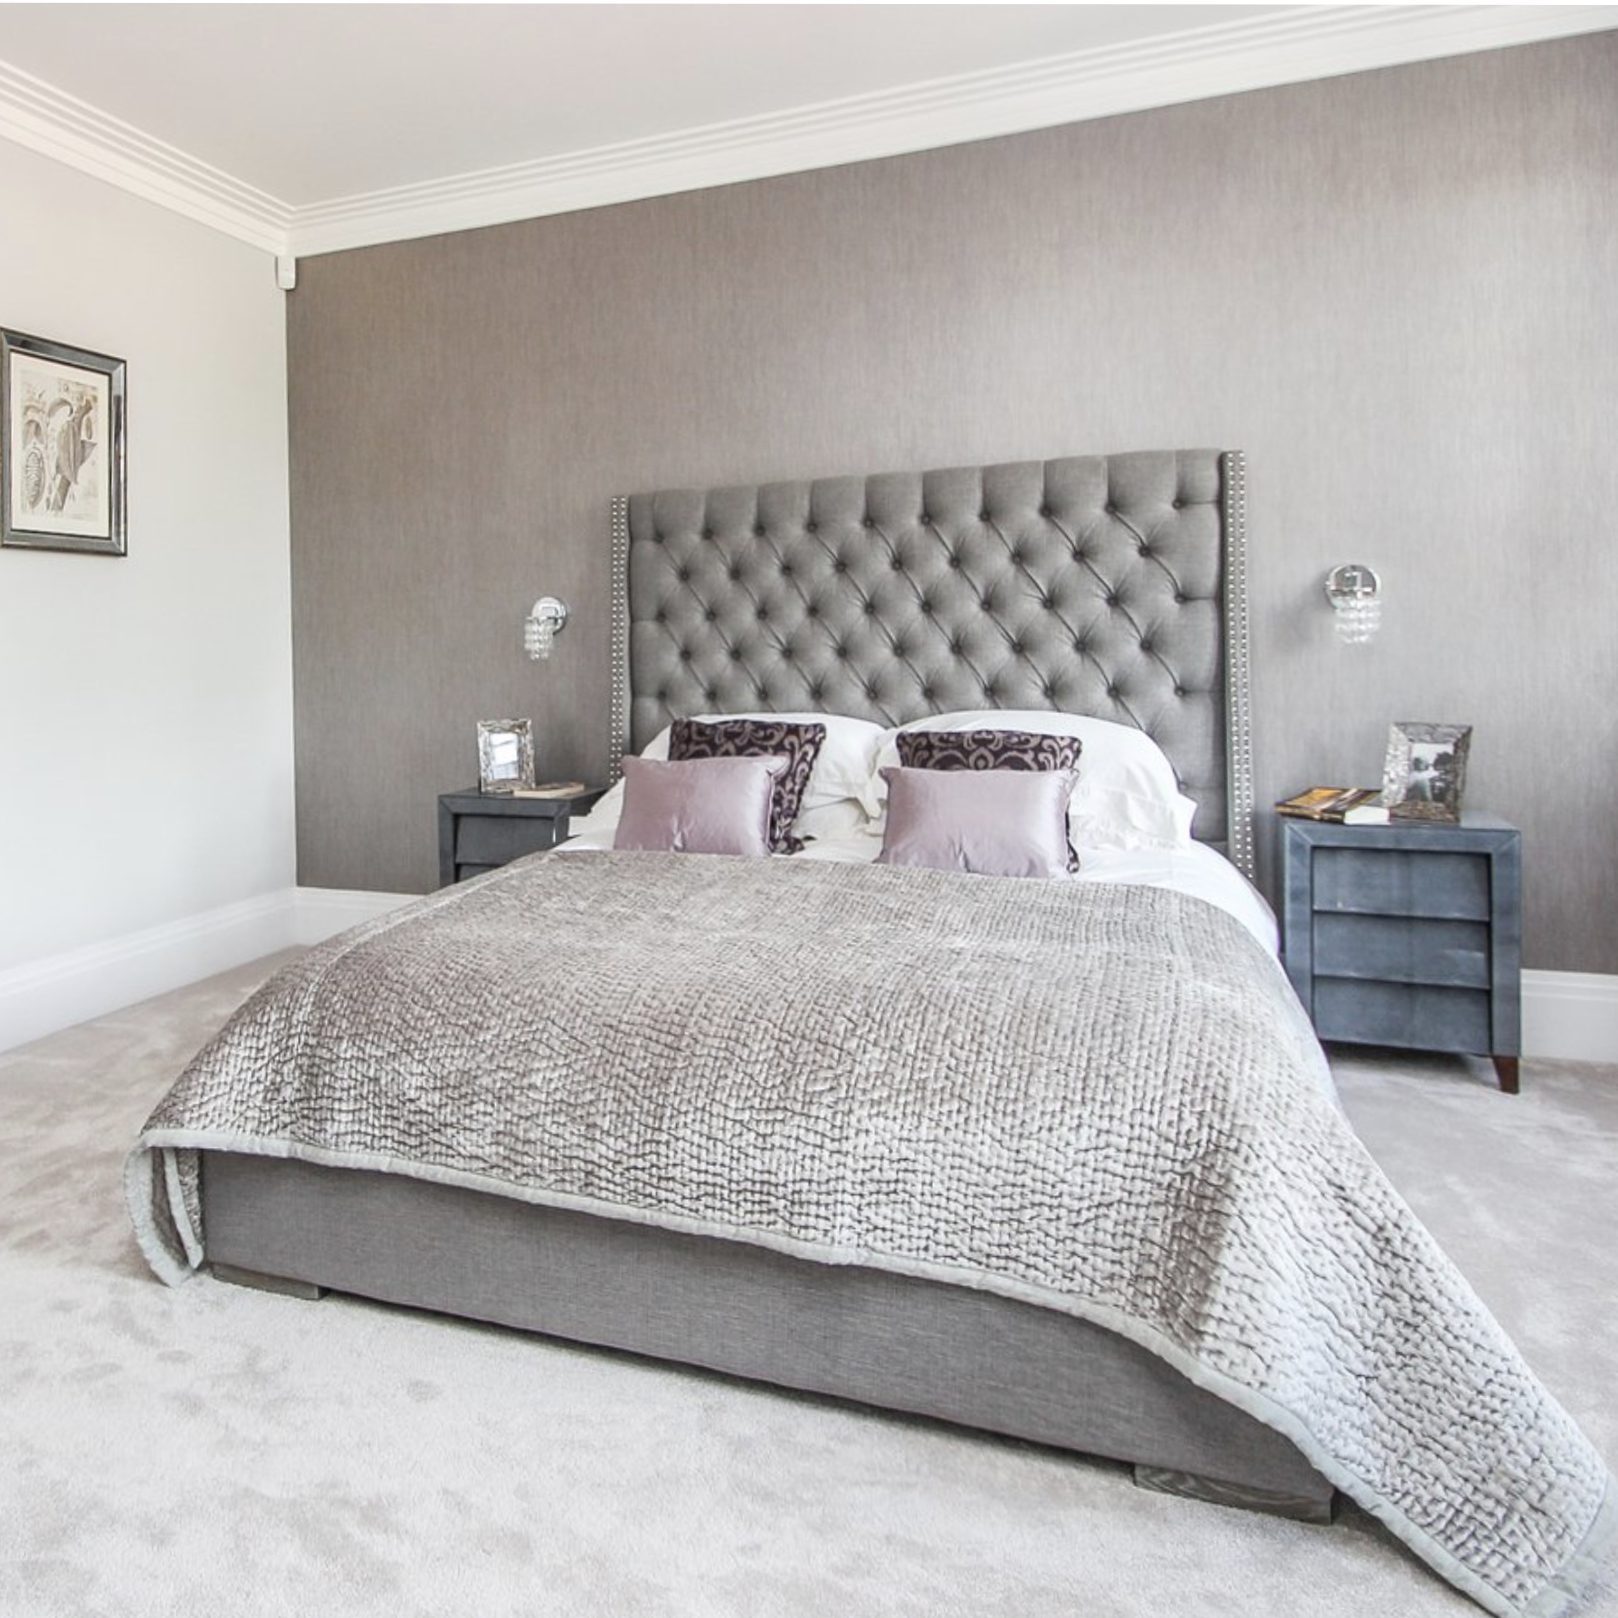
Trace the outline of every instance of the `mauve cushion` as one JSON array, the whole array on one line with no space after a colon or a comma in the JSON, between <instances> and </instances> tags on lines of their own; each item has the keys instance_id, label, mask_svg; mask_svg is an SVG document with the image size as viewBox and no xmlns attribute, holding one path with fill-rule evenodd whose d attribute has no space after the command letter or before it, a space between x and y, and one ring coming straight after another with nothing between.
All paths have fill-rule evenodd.
<instances>
[{"instance_id":1,"label":"mauve cushion","mask_svg":"<svg viewBox=\"0 0 1618 1618\"><path fill-rule=\"evenodd\" d=\"M764 857L771 853L769 829L776 782L789 763L784 757L721 758L663 762L628 756L623 759L624 801L614 840L615 849Z\"/></svg>"},{"instance_id":2,"label":"mauve cushion","mask_svg":"<svg viewBox=\"0 0 1618 1618\"><path fill-rule=\"evenodd\" d=\"M1012 877L1049 878L1065 876L1069 868L1066 811L1077 777L1074 771L980 770L944 770L889 767L881 772L888 788L887 815L880 863Z\"/></svg>"},{"instance_id":3,"label":"mauve cushion","mask_svg":"<svg viewBox=\"0 0 1618 1618\"><path fill-rule=\"evenodd\" d=\"M805 844L792 834L817 758L828 734L825 725L751 719L704 721L677 718L670 729L669 757L672 761L740 757L780 757L787 762L776 781L768 836L772 852L797 853Z\"/></svg>"},{"instance_id":4,"label":"mauve cushion","mask_svg":"<svg viewBox=\"0 0 1618 1618\"><path fill-rule=\"evenodd\" d=\"M901 766L920 769L985 771L1014 770L1038 772L1075 771L1079 766L1083 743L1076 737L1022 731L985 728L960 731L900 731L895 739ZM1068 869L1076 872L1081 861L1068 836Z\"/></svg>"}]
</instances>

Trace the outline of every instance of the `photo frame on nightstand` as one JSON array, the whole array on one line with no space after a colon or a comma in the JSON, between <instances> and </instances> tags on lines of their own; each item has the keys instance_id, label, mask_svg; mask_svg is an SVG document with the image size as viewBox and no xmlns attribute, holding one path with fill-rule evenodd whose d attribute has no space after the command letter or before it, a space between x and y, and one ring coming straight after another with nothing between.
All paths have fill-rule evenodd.
<instances>
[{"instance_id":1,"label":"photo frame on nightstand","mask_svg":"<svg viewBox=\"0 0 1618 1618\"><path fill-rule=\"evenodd\" d=\"M535 784L535 768L531 720L525 718L478 722L479 786L482 793L492 795L508 795L520 790L531 790Z\"/></svg>"},{"instance_id":2,"label":"photo frame on nightstand","mask_svg":"<svg viewBox=\"0 0 1618 1618\"><path fill-rule=\"evenodd\" d=\"M1398 721L1391 726L1385 761L1382 801L1391 818L1453 824L1460 822L1472 726Z\"/></svg>"}]
</instances>

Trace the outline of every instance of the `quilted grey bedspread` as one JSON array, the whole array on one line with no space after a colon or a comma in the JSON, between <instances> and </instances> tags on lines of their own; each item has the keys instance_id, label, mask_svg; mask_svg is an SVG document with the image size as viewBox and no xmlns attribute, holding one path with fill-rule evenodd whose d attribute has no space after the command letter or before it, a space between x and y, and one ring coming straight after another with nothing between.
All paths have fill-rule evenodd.
<instances>
[{"instance_id":1,"label":"quilted grey bedspread","mask_svg":"<svg viewBox=\"0 0 1618 1618\"><path fill-rule=\"evenodd\" d=\"M175 1283L203 1260L196 1149L213 1147L381 1169L985 1289L1087 1318L1124 1334L1296 1442L1318 1469L1490 1612L1541 1617L1573 1609L1614 1523L1606 1467L1371 1160L1336 1104L1319 1047L1277 963L1224 911L1165 889L1005 880L822 862L585 852L531 858L341 935L284 969L200 1052L149 1120L129 1161L127 1188L138 1239L157 1274Z\"/></svg>"}]
</instances>

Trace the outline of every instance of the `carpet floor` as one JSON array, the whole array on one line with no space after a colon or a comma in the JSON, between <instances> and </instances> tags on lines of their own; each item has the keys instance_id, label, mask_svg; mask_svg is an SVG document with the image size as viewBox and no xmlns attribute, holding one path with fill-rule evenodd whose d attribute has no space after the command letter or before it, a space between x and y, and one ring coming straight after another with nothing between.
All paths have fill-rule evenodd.
<instances>
[{"instance_id":1,"label":"carpet floor","mask_svg":"<svg viewBox=\"0 0 1618 1618\"><path fill-rule=\"evenodd\" d=\"M0 1613L7 1618L139 1618L158 1614L578 1618L992 1618L1461 1618L1478 1610L1424 1570L1364 1515L1347 1509L1333 1528L1309 1527L1141 1492L1120 1467L507 1332L331 1296L317 1305L201 1281L170 1291L149 1276L131 1239L121 1200L120 1161L139 1124L189 1054L277 962L239 970L0 1056ZM1618 1460L1618 1242L1618 1070L1529 1063L1519 1099L1495 1094L1486 1066L1442 1059L1356 1055L1335 1063L1348 1112L1391 1177L1602 1451Z\"/></svg>"}]
</instances>

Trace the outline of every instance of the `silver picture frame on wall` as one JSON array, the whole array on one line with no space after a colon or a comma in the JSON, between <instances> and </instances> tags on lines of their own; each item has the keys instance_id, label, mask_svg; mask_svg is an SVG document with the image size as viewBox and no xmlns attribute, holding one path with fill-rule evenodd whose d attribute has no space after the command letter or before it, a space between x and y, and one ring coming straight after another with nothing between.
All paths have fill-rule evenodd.
<instances>
[{"instance_id":1,"label":"silver picture frame on wall","mask_svg":"<svg viewBox=\"0 0 1618 1618\"><path fill-rule=\"evenodd\" d=\"M535 768L531 720L521 719L478 721L479 791L492 795L509 795L519 790L532 790L535 785Z\"/></svg>"},{"instance_id":2,"label":"silver picture frame on wall","mask_svg":"<svg viewBox=\"0 0 1618 1618\"><path fill-rule=\"evenodd\" d=\"M121 359L15 331L0 329L0 546L123 556L128 552L125 476L126 364Z\"/></svg>"},{"instance_id":3,"label":"silver picture frame on wall","mask_svg":"<svg viewBox=\"0 0 1618 1618\"><path fill-rule=\"evenodd\" d=\"M1460 821L1472 727L1468 725L1452 725L1416 722L1395 722L1390 728L1384 771L1383 802L1392 818L1424 820L1452 824Z\"/></svg>"}]
</instances>

